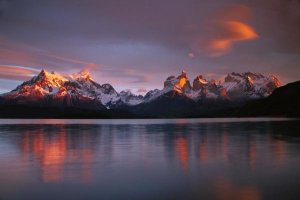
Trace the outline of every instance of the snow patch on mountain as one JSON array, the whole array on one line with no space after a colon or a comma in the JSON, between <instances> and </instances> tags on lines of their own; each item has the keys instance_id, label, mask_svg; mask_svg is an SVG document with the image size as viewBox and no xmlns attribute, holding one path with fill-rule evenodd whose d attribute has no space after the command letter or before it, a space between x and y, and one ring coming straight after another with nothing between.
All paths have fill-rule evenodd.
<instances>
[{"instance_id":1,"label":"snow patch on mountain","mask_svg":"<svg viewBox=\"0 0 300 200\"><path fill-rule=\"evenodd\" d=\"M227 75L223 84L222 85L223 89L224 87L229 95L233 97L242 97L257 98L266 97L270 95L276 88L280 86L280 84L279 79L272 75L270 76L265 76L261 74L248 72L240 74L241 73L236 73L232 72L232 73Z\"/></svg>"}]
</instances>

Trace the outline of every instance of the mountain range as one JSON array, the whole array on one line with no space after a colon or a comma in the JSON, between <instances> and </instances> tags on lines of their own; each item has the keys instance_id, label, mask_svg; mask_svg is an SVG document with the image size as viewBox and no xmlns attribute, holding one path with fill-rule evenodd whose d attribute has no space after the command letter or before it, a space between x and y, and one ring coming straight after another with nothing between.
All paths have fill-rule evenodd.
<instances>
[{"instance_id":1,"label":"mountain range","mask_svg":"<svg viewBox=\"0 0 300 200\"><path fill-rule=\"evenodd\" d=\"M203 75L199 75L191 81L184 70L179 76L169 76L164 82L163 89L155 89L148 92L143 96L134 94L129 90L117 92L111 84L107 83L101 85L94 80L88 71L83 70L78 73L66 76L55 72L49 72L43 69L38 75L23 83L10 92L0 95L0 104L2 111L1 117L55 117L93 117L97 118L124 117L204 117L229 116L235 113L244 114L236 111L248 103L265 99L271 95L280 85L279 79L273 75L265 76L259 73L237 73L233 72L228 74L223 81L208 80Z\"/></svg>"}]
</instances>

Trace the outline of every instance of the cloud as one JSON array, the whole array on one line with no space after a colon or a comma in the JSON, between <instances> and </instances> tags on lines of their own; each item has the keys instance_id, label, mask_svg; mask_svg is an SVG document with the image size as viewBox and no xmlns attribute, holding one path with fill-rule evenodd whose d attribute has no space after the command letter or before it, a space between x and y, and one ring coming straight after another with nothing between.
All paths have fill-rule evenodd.
<instances>
[{"instance_id":1,"label":"cloud","mask_svg":"<svg viewBox=\"0 0 300 200\"><path fill-rule=\"evenodd\" d=\"M259 38L258 34L254 28L245 21L249 20L251 17L251 10L247 6L241 5L235 5L226 7L218 11L213 14L212 19L208 20L207 23L203 24L205 32L204 36L197 38L196 43L193 47L198 52L206 54L211 57L215 57L223 55L229 52L232 48L235 43L244 41L257 39Z\"/></svg>"},{"instance_id":2,"label":"cloud","mask_svg":"<svg viewBox=\"0 0 300 200\"><path fill-rule=\"evenodd\" d=\"M94 65L89 65L91 66L86 66L81 69L81 70L85 70L89 71L93 79L100 83L101 84L107 83L111 84L115 87L119 87L121 85L123 89L127 88L127 85L125 88L123 83L130 85L134 87L140 87L140 84L150 83L153 78L152 75L143 73L134 69L126 67L120 68L113 66L101 65L97 65L96 69ZM67 77L67 74L63 74L66 75Z\"/></svg>"},{"instance_id":3,"label":"cloud","mask_svg":"<svg viewBox=\"0 0 300 200\"><path fill-rule=\"evenodd\" d=\"M124 69L122 75L125 77L135 79L130 82L132 83L145 83L150 81L151 80L151 76L149 75L143 74L132 69Z\"/></svg>"},{"instance_id":4,"label":"cloud","mask_svg":"<svg viewBox=\"0 0 300 200\"><path fill-rule=\"evenodd\" d=\"M40 72L36 69L19 66L4 65L0 65L0 79L16 80L21 81L27 80Z\"/></svg>"},{"instance_id":5,"label":"cloud","mask_svg":"<svg viewBox=\"0 0 300 200\"><path fill-rule=\"evenodd\" d=\"M249 40L253 40L258 38L259 37L255 30L249 25L245 23L238 21L223 21L225 22L221 22L218 28L220 32L222 35L213 39L211 39L208 45L210 56L214 57L215 56L219 56L224 54L230 51L234 43Z\"/></svg>"},{"instance_id":6,"label":"cloud","mask_svg":"<svg viewBox=\"0 0 300 200\"><path fill-rule=\"evenodd\" d=\"M69 57L62 54L58 55L49 51L45 50L41 48L38 48L32 45L28 45L24 43L16 41L13 41L4 37L0 36L0 64L10 65L14 65L29 66L37 68L46 68L46 70L57 71L65 71L74 68L78 71L79 69L86 68L90 69L99 67L102 65L96 63L82 60L78 58L74 59Z\"/></svg>"},{"instance_id":7,"label":"cloud","mask_svg":"<svg viewBox=\"0 0 300 200\"><path fill-rule=\"evenodd\" d=\"M195 57L194 53L190 52L189 54L188 52L188 57L192 59Z\"/></svg>"}]
</instances>

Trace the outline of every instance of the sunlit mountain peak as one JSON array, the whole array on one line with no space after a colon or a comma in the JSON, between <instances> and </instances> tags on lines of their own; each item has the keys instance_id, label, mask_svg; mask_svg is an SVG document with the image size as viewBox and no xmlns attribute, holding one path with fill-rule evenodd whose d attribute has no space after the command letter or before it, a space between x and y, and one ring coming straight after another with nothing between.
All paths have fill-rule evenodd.
<instances>
[{"instance_id":1,"label":"sunlit mountain peak","mask_svg":"<svg viewBox=\"0 0 300 200\"><path fill-rule=\"evenodd\" d=\"M77 73L70 75L72 79L76 80L80 80L78 79L83 80L81 79L86 80L93 80L90 73L87 69L83 69L78 73Z\"/></svg>"},{"instance_id":2,"label":"sunlit mountain peak","mask_svg":"<svg viewBox=\"0 0 300 200\"><path fill-rule=\"evenodd\" d=\"M59 87L65 82L69 80L67 79L61 75L55 72L49 72L43 69L38 75L36 78L34 78L33 82L39 82L41 85L42 87L43 85L46 86Z\"/></svg>"}]
</instances>

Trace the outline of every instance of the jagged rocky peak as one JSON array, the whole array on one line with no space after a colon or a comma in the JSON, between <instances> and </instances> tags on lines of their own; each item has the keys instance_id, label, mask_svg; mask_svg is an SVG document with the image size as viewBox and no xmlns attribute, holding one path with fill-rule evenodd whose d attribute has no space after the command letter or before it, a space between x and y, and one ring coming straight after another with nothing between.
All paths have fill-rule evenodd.
<instances>
[{"instance_id":1,"label":"jagged rocky peak","mask_svg":"<svg viewBox=\"0 0 300 200\"><path fill-rule=\"evenodd\" d=\"M182 70L182 72L180 76L178 77L181 78L187 79L187 74L185 70Z\"/></svg>"},{"instance_id":2,"label":"jagged rocky peak","mask_svg":"<svg viewBox=\"0 0 300 200\"><path fill-rule=\"evenodd\" d=\"M72 74L71 77L72 79L77 80L86 80L86 81L90 80L94 81L93 80L90 73L87 69L83 69L78 73Z\"/></svg>"},{"instance_id":3,"label":"jagged rocky peak","mask_svg":"<svg viewBox=\"0 0 300 200\"><path fill-rule=\"evenodd\" d=\"M274 85L276 88L281 86L281 82L280 82L279 78L274 75L270 75L270 77L269 78L273 80Z\"/></svg>"},{"instance_id":4,"label":"jagged rocky peak","mask_svg":"<svg viewBox=\"0 0 300 200\"><path fill-rule=\"evenodd\" d=\"M41 72L37 75L32 78L28 81L23 82L23 83L10 92L5 94L7 97L11 97L18 98L22 96L28 98L29 98L30 101L38 99L40 100L44 96L53 92L57 92L59 88L63 86L68 80L62 76L54 72L49 72L45 70L41 70Z\"/></svg>"},{"instance_id":5,"label":"jagged rocky peak","mask_svg":"<svg viewBox=\"0 0 300 200\"><path fill-rule=\"evenodd\" d=\"M203 77L202 75L199 75L194 79L193 84L193 90L197 91L204 88L205 86L206 85L210 82L208 81L204 78Z\"/></svg>"},{"instance_id":6,"label":"jagged rocky peak","mask_svg":"<svg viewBox=\"0 0 300 200\"><path fill-rule=\"evenodd\" d=\"M121 96L130 96L134 94L130 91L132 90L127 89L126 90L122 90L120 93Z\"/></svg>"},{"instance_id":7,"label":"jagged rocky peak","mask_svg":"<svg viewBox=\"0 0 300 200\"><path fill-rule=\"evenodd\" d=\"M103 93L108 94L117 94L116 90L113 88L113 86L107 83L102 85L103 91Z\"/></svg>"},{"instance_id":8,"label":"jagged rocky peak","mask_svg":"<svg viewBox=\"0 0 300 200\"><path fill-rule=\"evenodd\" d=\"M126 96L127 97L131 96L132 98L132 96L142 98L144 97L141 95L137 95L133 93L132 92L130 89L125 89L127 90L123 90L120 92L120 96L124 96L125 97Z\"/></svg>"},{"instance_id":9,"label":"jagged rocky peak","mask_svg":"<svg viewBox=\"0 0 300 200\"><path fill-rule=\"evenodd\" d=\"M176 91L180 93L182 93L189 92L192 88L187 76L186 72L183 69L182 72L178 77L172 76L168 77L164 83L164 88L171 89Z\"/></svg>"},{"instance_id":10,"label":"jagged rocky peak","mask_svg":"<svg viewBox=\"0 0 300 200\"><path fill-rule=\"evenodd\" d=\"M233 72L231 73L226 75L228 76L226 76L224 81L227 82L237 82L237 83L241 82L242 76L242 75L238 73Z\"/></svg>"},{"instance_id":11,"label":"jagged rocky peak","mask_svg":"<svg viewBox=\"0 0 300 200\"><path fill-rule=\"evenodd\" d=\"M187 77L186 71L182 70L182 72L180 76L179 77L178 76L179 80L175 86L175 88L183 91L184 92L189 92L192 88L190 83Z\"/></svg>"},{"instance_id":12,"label":"jagged rocky peak","mask_svg":"<svg viewBox=\"0 0 300 200\"><path fill-rule=\"evenodd\" d=\"M220 83L219 85L217 85L215 80L214 79L210 80L205 79L202 75L199 75L194 79L193 84L193 91L198 92L200 92L201 96L210 97L215 97L219 95L220 95L221 91Z\"/></svg>"},{"instance_id":13,"label":"jagged rocky peak","mask_svg":"<svg viewBox=\"0 0 300 200\"><path fill-rule=\"evenodd\" d=\"M254 82L256 81L265 79L266 80L273 81L278 86L280 86L280 82L278 78L277 77L273 75L267 76L265 76L259 73L248 72L242 73L237 73L233 72L229 74L225 77L225 82L235 82L239 83L243 81Z\"/></svg>"},{"instance_id":14,"label":"jagged rocky peak","mask_svg":"<svg viewBox=\"0 0 300 200\"><path fill-rule=\"evenodd\" d=\"M50 74L43 69L41 71L37 76L37 78L41 80L47 77L47 74Z\"/></svg>"},{"instance_id":15,"label":"jagged rocky peak","mask_svg":"<svg viewBox=\"0 0 300 200\"><path fill-rule=\"evenodd\" d=\"M247 73L242 74L245 76L249 79L260 79L265 77L265 76L259 73L245 72Z\"/></svg>"},{"instance_id":16,"label":"jagged rocky peak","mask_svg":"<svg viewBox=\"0 0 300 200\"><path fill-rule=\"evenodd\" d=\"M266 89L267 87L268 93L267 95L269 95L277 88L281 86L281 83L277 77L273 75L271 75L265 79L267 79L268 80L264 82Z\"/></svg>"},{"instance_id":17,"label":"jagged rocky peak","mask_svg":"<svg viewBox=\"0 0 300 200\"><path fill-rule=\"evenodd\" d=\"M251 72L239 73L233 72L229 74L225 77L225 82L235 82L240 83L244 81L252 82L255 81L259 80L266 79L272 80L273 79L278 81L278 87L279 85L278 77L277 79L274 75L269 76L265 76L259 73L255 73Z\"/></svg>"},{"instance_id":18,"label":"jagged rocky peak","mask_svg":"<svg viewBox=\"0 0 300 200\"><path fill-rule=\"evenodd\" d=\"M169 87L173 88L176 84L179 84L180 86L180 81L182 85L183 84L186 82L187 78L186 72L183 70L181 74L182 75L176 76L178 77L172 76L174 75L168 77L164 83L164 87Z\"/></svg>"},{"instance_id":19,"label":"jagged rocky peak","mask_svg":"<svg viewBox=\"0 0 300 200\"><path fill-rule=\"evenodd\" d=\"M35 84L39 83L41 87L47 87L45 86L52 87L59 87L67 81L69 81L66 78L59 74L55 72L51 72L51 73L43 69L37 76L32 79L31 83L35 83Z\"/></svg>"},{"instance_id":20,"label":"jagged rocky peak","mask_svg":"<svg viewBox=\"0 0 300 200\"><path fill-rule=\"evenodd\" d=\"M160 92L160 90L158 89L153 89L155 90L151 90L146 93L144 97L145 99L151 97L156 94Z\"/></svg>"},{"instance_id":21,"label":"jagged rocky peak","mask_svg":"<svg viewBox=\"0 0 300 200\"><path fill-rule=\"evenodd\" d=\"M127 89L128 90L124 90L119 93L121 101L128 105L136 105L142 103L144 97L141 95L136 95L131 92L131 90Z\"/></svg>"},{"instance_id":22,"label":"jagged rocky peak","mask_svg":"<svg viewBox=\"0 0 300 200\"><path fill-rule=\"evenodd\" d=\"M158 97L164 93L165 92L169 90L167 89L166 91L157 89L153 89L155 90L151 90L147 92L143 98L145 103L146 102L147 102L152 100Z\"/></svg>"},{"instance_id":23,"label":"jagged rocky peak","mask_svg":"<svg viewBox=\"0 0 300 200\"><path fill-rule=\"evenodd\" d=\"M164 83L164 88L171 88L176 84L177 80L175 76L169 76Z\"/></svg>"},{"instance_id":24,"label":"jagged rocky peak","mask_svg":"<svg viewBox=\"0 0 300 200\"><path fill-rule=\"evenodd\" d=\"M277 77L273 76L274 75L269 76L265 76L259 73L245 72L247 73L236 73L232 72L225 77L225 81L222 85L223 88L225 88L228 94L233 97L241 96L245 96L253 98L256 98L265 97L271 94L276 88L280 86L280 83Z\"/></svg>"}]
</instances>

